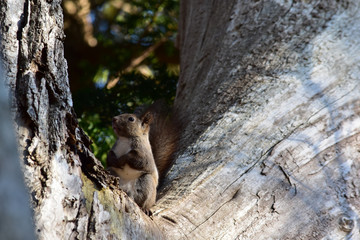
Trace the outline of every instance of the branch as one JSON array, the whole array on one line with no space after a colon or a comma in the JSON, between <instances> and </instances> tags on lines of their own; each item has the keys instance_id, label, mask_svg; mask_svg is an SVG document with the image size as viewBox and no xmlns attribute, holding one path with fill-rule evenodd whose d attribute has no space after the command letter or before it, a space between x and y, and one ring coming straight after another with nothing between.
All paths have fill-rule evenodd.
<instances>
[{"instance_id":1,"label":"branch","mask_svg":"<svg viewBox=\"0 0 360 240\"><path fill-rule=\"evenodd\" d=\"M169 37L165 36L162 38L156 43L145 50L141 55L137 57L132 59L128 67L125 68L122 72L118 72L117 75L119 75L115 78L110 80L107 84L107 89L110 89L114 87L120 79L121 75L130 72L143 61L153 52L158 48L169 39L167 38Z\"/></svg>"}]
</instances>

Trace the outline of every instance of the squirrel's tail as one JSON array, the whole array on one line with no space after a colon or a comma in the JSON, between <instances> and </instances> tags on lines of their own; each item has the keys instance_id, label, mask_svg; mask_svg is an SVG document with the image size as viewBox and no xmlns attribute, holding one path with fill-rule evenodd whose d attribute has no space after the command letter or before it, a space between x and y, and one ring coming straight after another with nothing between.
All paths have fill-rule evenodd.
<instances>
[{"instance_id":1,"label":"squirrel's tail","mask_svg":"<svg viewBox=\"0 0 360 240\"><path fill-rule=\"evenodd\" d=\"M161 100L155 102L143 112L152 112L153 120L150 126L150 131L149 138L152 149L153 154L158 171L159 175L159 182L161 183L166 174L172 165L175 157L175 154L178 149L178 145L180 133L180 125L170 116L169 112L170 112L165 102Z\"/></svg>"}]
</instances>

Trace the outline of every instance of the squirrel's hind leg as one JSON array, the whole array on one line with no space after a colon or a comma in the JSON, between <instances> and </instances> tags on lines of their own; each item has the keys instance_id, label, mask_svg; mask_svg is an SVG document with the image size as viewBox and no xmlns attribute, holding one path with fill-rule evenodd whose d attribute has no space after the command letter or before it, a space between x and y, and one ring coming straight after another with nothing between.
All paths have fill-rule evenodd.
<instances>
[{"instance_id":1,"label":"squirrel's hind leg","mask_svg":"<svg viewBox=\"0 0 360 240\"><path fill-rule=\"evenodd\" d=\"M146 214L150 216L151 215L147 213L151 211L149 210L155 203L156 199L157 183L151 175L152 174L145 174L138 179L137 178L137 182L135 186L134 200L139 206L139 207L143 209Z\"/></svg>"}]
</instances>

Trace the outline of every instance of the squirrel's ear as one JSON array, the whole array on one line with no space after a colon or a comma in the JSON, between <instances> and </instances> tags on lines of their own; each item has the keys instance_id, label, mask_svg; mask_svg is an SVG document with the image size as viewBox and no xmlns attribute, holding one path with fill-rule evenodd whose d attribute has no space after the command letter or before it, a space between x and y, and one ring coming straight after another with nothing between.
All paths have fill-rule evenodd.
<instances>
[{"instance_id":1,"label":"squirrel's ear","mask_svg":"<svg viewBox=\"0 0 360 240\"><path fill-rule=\"evenodd\" d=\"M148 125L152 122L153 118L152 114L150 112L146 112L141 118L142 122L142 126L143 125L147 124Z\"/></svg>"}]
</instances>

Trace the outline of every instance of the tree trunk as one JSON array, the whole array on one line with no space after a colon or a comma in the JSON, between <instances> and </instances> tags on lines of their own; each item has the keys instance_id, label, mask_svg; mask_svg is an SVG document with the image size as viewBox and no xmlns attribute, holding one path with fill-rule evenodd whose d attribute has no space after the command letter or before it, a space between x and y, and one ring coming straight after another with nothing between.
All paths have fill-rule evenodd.
<instances>
[{"instance_id":1,"label":"tree trunk","mask_svg":"<svg viewBox=\"0 0 360 240\"><path fill-rule=\"evenodd\" d=\"M1 42L2 55L6 77L6 84L9 89L12 114L16 122L16 127L21 156L24 167L25 180L30 190L31 200L34 211L35 230L39 239L114 239L161 238L162 236L157 226L122 192L116 188L117 180L106 173L99 161L95 159L89 148L90 141L79 127L73 109L67 73L67 64L64 58L63 34L63 18L60 0L27 0L19 1L7 0L0 2Z\"/></svg>"},{"instance_id":2,"label":"tree trunk","mask_svg":"<svg viewBox=\"0 0 360 240\"><path fill-rule=\"evenodd\" d=\"M39 0L0 1L1 45L11 102L12 115L16 121L16 127L26 181L31 193L36 231L39 239L158 239L162 238L177 239L359 239L360 134L360 13L358 0L340 1L333 0L313 1L213 1L209 4L195 1L182 1L180 22L181 74L175 105L176 111L185 127L181 142L181 153L167 178L167 183L154 210L153 221L148 217L121 191L116 188L117 180L107 174L89 150L90 141L78 126L72 105L63 50L62 12L59 1Z\"/></svg>"},{"instance_id":3,"label":"tree trunk","mask_svg":"<svg viewBox=\"0 0 360 240\"><path fill-rule=\"evenodd\" d=\"M11 239L15 240L30 239L28 240L35 239L31 217L31 213L29 205L29 200L23 179L23 174L20 168L20 163L17 151L17 147L11 118L8 103L8 97L4 82L4 74L0 65L0 146L0 217L0 239Z\"/></svg>"},{"instance_id":4,"label":"tree trunk","mask_svg":"<svg viewBox=\"0 0 360 240\"><path fill-rule=\"evenodd\" d=\"M171 239L360 239L359 229L360 200L359 196L360 178L360 18L359 1L248 1L212 1L208 3L183 0L181 4L180 35L181 61L181 72L175 106L186 128L182 140L183 153L179 157L168 179L168 190L157 204L158 223Z\"/></svg>"}]
</instances>

